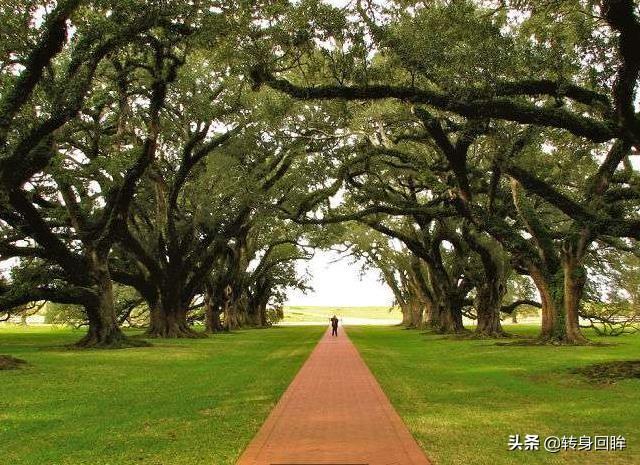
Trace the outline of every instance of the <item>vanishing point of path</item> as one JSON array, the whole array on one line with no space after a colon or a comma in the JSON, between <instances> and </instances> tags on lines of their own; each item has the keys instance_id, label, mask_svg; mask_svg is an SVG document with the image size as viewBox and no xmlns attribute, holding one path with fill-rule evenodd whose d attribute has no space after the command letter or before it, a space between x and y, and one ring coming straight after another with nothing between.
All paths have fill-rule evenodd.
<instances>
[{"instance_id":1,"label":"vanishing point of path","mask_svg":"<svg viewBox=\"0 0 640 465\"><path fill-rule=\"evenodd\" d=\"M345 334L344 328L340 328L339 337L331 337L330 331L326 332L253 440L238 461L236 465L429 465L429 461L411 435L353 345Z\"/></svg>"}]
</instances>

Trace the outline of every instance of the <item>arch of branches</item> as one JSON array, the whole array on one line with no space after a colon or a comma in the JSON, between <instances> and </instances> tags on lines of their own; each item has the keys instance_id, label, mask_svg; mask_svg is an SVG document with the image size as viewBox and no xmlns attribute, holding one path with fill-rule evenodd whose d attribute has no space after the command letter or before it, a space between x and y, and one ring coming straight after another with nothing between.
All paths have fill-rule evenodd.
<instances>
[{"instance_id":1,"label":"arch of branches","mask_svg":"<svg viewBox=\"0 0 640 465\"><path fill-rule=\"evenodd\" d=\"M227 1L181 2L61 0L57 2L19 1L0 7L4 41L0 47L0 258L7 268L0 283L0 319L26 313L46 301L51 314L88 327L80 346L115 347L136 344L121 331L122 325L141 324L156 337L202 337L195 324L214 332L245 325L266 326L280 317L288 288L306 286L294 263L312 257L314 249L341 244L376 270L393 292L406 325L451 333L466 332L463 317L476 319L475 332L482 337L504 337L501 321L527 308L539 308L541 341L586 343L581 327L588 323L599 331L625 332L638 322L640 210L638 78L640 71L640 12L632 0L534 2L522 1L357 1L342 9L320 1Z\"/></svg>"}]
</instances>

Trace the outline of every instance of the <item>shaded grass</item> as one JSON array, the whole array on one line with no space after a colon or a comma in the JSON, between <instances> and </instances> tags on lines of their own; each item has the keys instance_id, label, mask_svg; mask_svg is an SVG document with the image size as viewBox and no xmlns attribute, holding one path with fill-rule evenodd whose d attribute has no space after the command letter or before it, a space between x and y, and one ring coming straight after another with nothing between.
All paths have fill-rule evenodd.
<instances>
[{"instance_id":1,"label":"shaded grass","mask_svg":"<svg viewBox=\"0 0 640 465\"><path fill-rule=\"evenodd\" d=\"M640 459L640 379L622 380L610 386L595 385L580 375L570 373L575 368L613 360L630 360L640 358L640 335L593 339L611 344L600 346L499 346L488 340L456 340L395 327L348 327L348 333L401 416L431 459L438 465L578 464L637 465ZM627 450L620 452L563 452L552 454L545 451L528 452L507 450L508 435L538 434L542 436L623 435L627 441ZM522 336L535 336L537 329L530 327L510 327L509 331Z\"/></svg>"},{"instance_id":2,"label":"shaded grass","mask_svg":"<svg viewBox=\"0 0 640 465\"><path fill-rule=\"evenodd\" d=\"M608 384L617 382L621 380L636 378L640 379L640 360L633 360L631 361L615 361L600 363L574 369L572 372L580 374L595 382Z\"/></svg>"},{"instance_id":3,"label":"shaded grass","mask_svg":"<svg viewBox=\"0 0 640 465\"><path fill-rule=\"evenodd\" d=\"M135 464L232 464L256 432L324 331L324 327L294 327L242 331L214 336L208 339L182 340L155 339L152 347L126 349L117 351L64 349L64 345L77 341L84 332L65 329L0 327L0 351L26 360L30 365L24 369L0 372L0 463L16 465Z\"/></svg>"},{"instance_id":4,"label":"shaded grass","mask_svg":"<svg viewBox=\"0 0 640 465\"><path fill-rule=\"evenodd\" d=\"M27 364L24 360L7 355L0 355L0 370L4 370L17 369L22 367Z\"/></svg>"}]
</instances>

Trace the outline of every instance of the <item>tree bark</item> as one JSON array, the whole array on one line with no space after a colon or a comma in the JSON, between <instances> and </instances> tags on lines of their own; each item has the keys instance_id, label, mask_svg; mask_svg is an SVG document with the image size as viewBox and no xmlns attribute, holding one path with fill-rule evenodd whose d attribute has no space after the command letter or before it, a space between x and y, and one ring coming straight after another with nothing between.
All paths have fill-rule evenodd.
<instances>
[{"instance_id":1,"label":"tree bark","mask_svg":"<svg viewBox=\"0 0 640 465\"><path fill-rule=\"evenodd\" d=\"M404 326L409 327L411 323L411 313L410 306L406 304L403 302L397 302L399 305L401 310L402 316L402 320L401 324Z\"/></svg>"},{"instance_id":2,"label":"tree bark","mask_svg":"<svg viewBox=\"0 0 640 465\"><path fill-rule=\"evenodd\" d=\"M505 284L500 277L492 277L486 276L487 280L481 285L476 287L476 293L475 306L477 314L477 319L476 334L487 337L503 337L505 333L501 325L500 314L500 310L503 298L506 292L506 288Z\"/></svg>"},{"instance_id":3,"label":"tree bark","mask_svg":"<svg viewBox=\"0 0 640 465\"><path fill-rule=\"evenodd\" d=\"M584 269L577 263L576 257L564 255L563 260L563 269L555 275L551 276L534 267L530 268L530 274L541 296L542 310L541 314L542 320L540 339L552 342L574 344L581 344L587 342L579 327L579 306L586 280Z\"/></svg>"},{"instance_id":4,"label":"tree bark","mask_svg":"<svg viewBox=\"0 0 640 465\"><path fill-rule=\"evenodd\" d=\"M568 253L563 255L564 287L565 330L567 342L579 344L587 342L579 327L579 308L586 282L586 273L583 266L579 265L577 257L573 254Z\"/></svg>"},{"instance_id":5,"label":"tree bark","mask_svg":"<svg viewBox=\"0 0 640 465\"><path fill-rule=\"evenodd\" d=\"M215 292L212 286L207 285L205 288L205 293L204 297L205 301L205 329L207 333L215 333L220 332L224 329L221 320L221 307L222 303L216 297Z\"/></svg>"},{"instance_id":6,"label":"tree bark","mask_svg":"<svg viewBox=\"0 0 640 465\"><path fill-rule=\"evenodd\" d=\"M434 301L433 306L433 310L430 316L430 326L439 333L448 334L446 333L456 334L466 331L463 324L462 316L462 312L456 296L456 289L450 285L448 276L444 273L440 274L435 270L430 267L429 278L429 286L432 291Z\"/></svg>"},{"instance_id":7,"label":"tree bark","mask_svg":"<svg viewBox=\"0 0 640 465\"><path fill-rule=\"evenodd\" d=\"M423 308L421 303L418 299L414 298L407 304L407 310L408 316L406 324L407 328L415 328L419 329L423 327Z\"/></svg>"},{"instance_id":8,"label":"tree bark","mask_svg":"<svg viewBox=\"0 0 640 465\"><path fill-rule=\"evenodd\" d=\"M256 282L252 292L247 291L247 316L248 324L255 327L265 327L269 326L269 322L267 320L267 306L272 292L271 281L268 279L259 278Z\"/></svg>"},{"instance_id":9,"label":"tree bark","mask_svg":"<svg viewBox=\"0 0 640 465\"><path fill-rule=\"evenodd\" d=\"M423 321L423 327L433 327L434 323L434 320L436 316L435 306L433 302L429 299L424 302Z\"/></svg>"},{"instance_id":10,"label":"tree bark","mask_svg":"<svg viewBox=\"0 0 640 465\"><path fill-rule=\"evenodd\" d=\"M491 238L464 227L463 235L470 248L479 255L482 265L482 272L475 272L473 266L469 272L476 289L475 306L477 317L476 334L485 337L501 337L505 335L501 325L500 314L503 298L506 292L506 260L503 249L498 242Z\"/></svg>"},{"instance_id":11,"label":"tree bark","mask_svg":"<svg viewBox=\"0 0 640 465\"><path fill-rule=\"evenodd\" d=\"M89 250L88 256L97 297L96 301L85 306L88 318L89 328L87 334L75 345L82 347L116 348L135 345L121 330L118 325L114 304L112 283L108 266L108 251L95 250Z\"/></svg>"},{"instance_id":12,"label":"tree bark","mask_svg":"<svg viewBox=\"0 0 640 465\"><path fill-rule=\"evenodd\" d=\"M179 286L169 286L168 284L163 286L158 291L158 297L155 303L150 309L150 323L147 335L151 337L162 338L196 338L204 336L191 328L187 320L187 310L190 302L184 302L179 296Z\"/></svg>"},{"instance_id":13,"label":"tree bark","mask_svg":"<svg viewBox=\"0 0 640 465\"><path fill-rule=\"evenodd\" d=\"M549 341L564 342L566 338L564 319L563 296L563 290L558 278L558 274L552 276L532 264L529 268L530 275L540 294L542 307L541 312L541 326L540 339Z\"/></svg>"},{"instance_id":14,"label":"tree bark","mask_svg":"<svg viewBox=\"0 0 640 465\"><path fill-rule=\"evenodd\" d=\"M461 309L450 295L445 294L433 306L434 310L431 316L430 326L439 333L446 334L458 334L466 331L463 324L462 313Z\"/></svg>"},{"instance_id":15,"label":"tree bark","mask_svg":"<svg viewBox=\"0 0 640 465\"><path fill-rule=\"evenodd\" d=\"M462 313L460 308L455 308L450 302L446 302L442 305L439 317L439 332L446 334L457 334L465 331L462 318Z\"/></svg>"}]
</instances>

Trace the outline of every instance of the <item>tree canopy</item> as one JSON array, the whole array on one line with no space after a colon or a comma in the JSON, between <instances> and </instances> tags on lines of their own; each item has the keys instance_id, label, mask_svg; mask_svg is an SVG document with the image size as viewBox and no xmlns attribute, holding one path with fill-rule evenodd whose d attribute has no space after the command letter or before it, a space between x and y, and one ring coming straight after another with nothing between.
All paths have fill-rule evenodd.
<instances>
[{"instance_id":1,"label":"tree canopy","mask_svg":"<svg viewBox=\"0 0 640 465\"><path fill-rule=\"evenodd\" d=\"M637 159L640 148L640 111L637 94L640 65L640 8L630 0L494 1L490 0L356 1L340 8L318 0L245 2L65 1L23 1L0 4L3 40L0 49L0 257L11 268L0 285L0 316L20 312L28 303L45 301L79 306L89 332L80 345L109 347L135 344L119 329L136 307L153 337L199 337L192 324L201 321L209 333L245 325L269 325L284 301L288 287L306 287L294 263L311 258L315 249L341 244L377 272L392 291L408 325L456 333L465 331L463 316L477 320L475 332L484 338L505 336L500 320L526 305L541 308L541 340L565 343L585 343L580 327L587 322L605 330L637 323L637 279L640 231L640 179Z\"/></svg>"}]
</instances>

